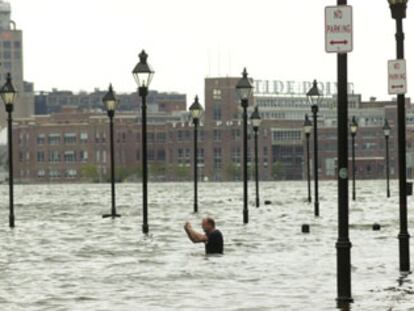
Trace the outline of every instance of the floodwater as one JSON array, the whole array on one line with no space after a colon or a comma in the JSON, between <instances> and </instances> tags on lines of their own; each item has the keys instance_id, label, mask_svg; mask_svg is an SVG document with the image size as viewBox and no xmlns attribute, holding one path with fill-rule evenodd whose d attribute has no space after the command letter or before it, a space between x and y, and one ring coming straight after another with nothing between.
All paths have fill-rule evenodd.
<instances>
[{"instance_id":1,"label":"floodwater","mask_svg":"<svg viewBox=\"0 0 414 311\"><path fill-rule=\"evenodd\" d=\"M146 237L141 234L141 186L137 184L117 184L119 220L102 219L101 215L110 211L110 189L108 185L66 185L16 186L16 229L8 229L8 211L7 186L1 186L0 193L3 199L0 205L0 310L106 310L335 310L336 286L336 251L337 225L336 182L321 183L321 218L313 219L313 206L305 202L307 184L300 182L262 184L262 200L271 200L273 204L255 209L251 195L250 225L242 225L242 184L200 184L200 215L192 215L192 184L150 184L149 209L150 236ZM353 310L414 310L414 287L411 275L401 287L398 283L398 203L397 182L392 184L393 197L385 199L385 183L381 181L358 182L357 202L351 202L351 222L353 297ZM225 255L221 257L205 257L203 245L194 245L188 241L183 229L184 222L188 220L198 229L201 215L210 215L216 218L225 238ZM300 234L303 222L311 224L311 233L307 235ZM382 224L382 230L376 233L370 229L374 221ZM410 227L414 229L413 216L410 212ZM411 196L408 204L413 207Z\"/></svg>"}]
</instances>

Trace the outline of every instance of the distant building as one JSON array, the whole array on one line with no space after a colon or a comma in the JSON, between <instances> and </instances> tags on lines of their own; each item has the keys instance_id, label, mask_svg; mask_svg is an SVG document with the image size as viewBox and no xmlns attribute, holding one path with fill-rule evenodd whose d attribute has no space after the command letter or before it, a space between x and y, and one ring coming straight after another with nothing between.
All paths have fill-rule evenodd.
<instances>
[{"instance_id":1,"label":"distant building","mask_svg":"<svg viewBox=\"0 0 414 311\"><path fill-rule=\"evenodd\" d=\"M62 91L54 89L50 92L43 91L38 93L35 98L35 115L42 115L61 112L64 106L74 106L80 111L98 111L104 109L102 99L107 91L96 89L92 92L84 92L74 93L70 91ZM187 103L185 94L150 91L147 100L148 110L151 112L157 112L172 113L186 110ZM129 93L123 93L117 94L120 104L117 110L124 112L138 111L140 107L140 99L136 91Z\"/></svg>"},{"instance_id":2,"label":"distant building","mask_svg":"<svg viewBox=\"0 0 414 311\"><path fill-rule=\"evenodd\" d=\"M58 112L17 120L14 134L15 180L23 183L46 182L107 181L109 171L109 135L108 120L101 103L103 92L97 91L87 96L54 91L53 96ZM200 180L219 181L235 181L242 179L242 128L240 104L234 91L239 78L218 78L205 79L205 112L200 125L198 159ZM310 106L302 92L288 94L256 94L251 102L258 105L263 121L259 134L259 164L261 180L303 180L305 176L305 136L303 131L304 115L310 112ZM193 127L181 95L176 102L168 95L166 100L161 100L163 93L152 92L156 99L151 99L151 108L148 117L148 156L151 180L172 181L191 180L193 163ZM391 177L397 177L396 101L378 101L373 98L367 102L363 102L360 95L350 93L349 118L355 115L360 125L356 140L356 162L358 179L368 179L385 178L385 142L382 129L386 117L392 128L390 140L390 153ZM115 117L115 158L118 180L138 180L141 172L141 128L140 113L136 111L118 111ZM334 93L322 100L319 116L319 175L321 179L334 179L337 175L337 151L336 98ZM414 108L407 98L407 172L410 178L414 173ZM41 93L37 97L38 108L48 113L47 102L42 101L49 96ZM252 130L249 125L249 160L251 164L253 152ZM82 96L89 99L85 109L78 107ZM136 94L126 94L124 98L137 99ZM253 166L249 164L249 175L253 174Z\"/></svg>"},{"instance_id":3,"label":"distant building","mask_svg":"<svg viewBox=\"0 0 414 311\"><path fill-rule=\"evenodd\" d=\"M34 95L33 84L24 81L23 62L23 44L22 31L17 29L15 22L11 20L11 7L9 3L2 0L0 0L0 81L0 85L4 85L7 73L11 73L14 85L18 93L15 106L14 117L19 118L24 117L28 117L34 113ZM0 127L4 127L5 125L6 114L4 109L0 109Z\"/></svg>"}]
</instances>

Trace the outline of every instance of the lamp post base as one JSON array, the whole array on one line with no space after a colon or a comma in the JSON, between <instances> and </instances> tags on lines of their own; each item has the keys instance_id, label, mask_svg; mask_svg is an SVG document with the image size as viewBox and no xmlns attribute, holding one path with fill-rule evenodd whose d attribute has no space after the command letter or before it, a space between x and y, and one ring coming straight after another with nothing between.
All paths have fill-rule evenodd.
<instances>
[{"instance_id":1,"label":"lamp post base","mask_svg":"<svg viewBox=\"0 0 414 311\"><path fill-rule=\"evenodd\" d=\"M259 208L260 206L260 200L258 197L256 200L256 208Z\"/></svg>"},{"instance_id":2,"label":"lamp post base","mask_svg":"<svg viewBox=\"0 0 414 311\"><path fill-rule=\"evenodd\" d=\"M15 219L13 215L9 216L9 226L10 228L14 228L15 226Z\"/></svg>"},{"instance_id":3,"label":"lamp post base","mask_svg":"<svg viewBox=\"0 0 414 311\"><path fill-rule=\"evenodd\" d=\"M122 216L119 214L105 214L101 216L103 217L101 218L118 218Z\"/></svg>"},{"instance_id":4,"label":"lamp post base","mask_svg":"<svg viewBox=\"0 0 414 311\"><path fill-rule=\"evenodd\" d=\"M142 227L143 232L144 234L148 234L149 232L149 228L148 224L144 224Z\"/></svg>"},{"instance_id":5,"label":"lamp post base","mask_svg":"<svg viewBox=\"0 0 414 311\"><path fill-rule=\"evenodd\" d=\"M319 201L315 201L314 206L314 215L315 217L319 217L320 216L319 207Z\"/></svg>"},{"instance_id":6,"label":"lamp post base","mask_svg":"<svg viewBox=\"0 0 414 311\"><path fill-rule=\"evenodd\" d=\"M355 301L352 298L348 297L338 297L336 300L337 304L337 308L342 310L343 311L347 311L351 310L349 305Z\"/></svg>"},{"instance_id":7,"label":"lamp post base","mask_svg":"<svg viewBox=\"0 0 414 311\"><path fill-rule=\"evenodd\" d=\"M243 216L244 224L248 224L249 222L249 214L248 210L243 210Z\"/></svg>"},{"instance_id":8,"label":"lamp post base","mask_svg":"<svg viewBox=\"0 0 414 311\"><path fill-rule=\"evenodd\" d=\"M409 246L410 235L407 233L400 233L398 236L399 241L400 255L400 272L403 273L411 273L410 270L410 255Z\"/></svg>"}]
</instances>

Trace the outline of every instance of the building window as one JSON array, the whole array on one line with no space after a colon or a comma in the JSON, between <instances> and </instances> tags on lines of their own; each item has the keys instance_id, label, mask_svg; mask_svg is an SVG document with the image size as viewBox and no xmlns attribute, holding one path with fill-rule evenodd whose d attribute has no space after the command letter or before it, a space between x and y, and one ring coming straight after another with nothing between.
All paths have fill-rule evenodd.
<instances>
[{"instance_id":1,"label":"building window","mask_svg":"<svg viewBox=\"0 0 414 311\"><path fill-rule=\"evenodd\" d=\"M11 51L4 51L3 54L3 58L6 59L11 59L12 57L11 58L11 54L12 56Z\"/></svg>"},{"instance_id":2,"label":"building window","mask_svg":"<svg viewBox=\"0 0 414 311\"><path fill-rule=\"evenodd\" d=\"M3 43L3 47L7 49L10 48L11 48L11 41L4 41Z\"/></svg>"},{"instance_id":3,"label":"building window","mask_svg":"<svg viewBox=\"0 0 414 311\"><path fill-rule=\"evenodd\" d=\"M65 170L65 177L69 178L73 178L77 176L77 170L73 169L69 169Z\"/></svg>"},{"instance_id":4,"label":"building window","mask_svg":"<svg viewBox=\"0 0 414 311\"><path fill-rule=\"evenodd\" d=\"M154 150L150 149L149 151L148 149L148 155L147 157L149 161L151 161L155 160L155 154Z\"/></svg>"},{"instance_id":5,"label":"building window","mask_svg":"<svg viewBox=\"0 0 414 311\"><path fill-rule=\"evenodd\" d=\"M216 100L221 100L222 98L222 93L221 89L213 89L213 99Z\"/></svg>"},{"instance_id":6,"label":"building window","mask_svg":"<svg viewBox=\"0 0 414 311\"><path fill-rule=\"evenodd\" d=\"M61 175L60 171L58 170L49 170L49 177L54 178L59 178Z\"/></svg>"},{"instance_id":7,"label":"building window","mask_svg":"<svg viewBox=\"0 0 414 311\"><path fill-rule=\"evenodd\" d=\"M88 134L87 132L84 132L80 133L80 142L83 143L87 143L88 141Z\"/></svg>"},{"instance_id":8,"label":"building window","mask_svg":"<svg viewBox=\"0 0 414 311\"><path fill-rule=\"evenodd\" d=\"M217 129L216 128L213 132L213 138L214 142L220 142L221 140L221 131Z\"/></svg>"},{"instance_id":9,"label":"building window","mask_svg":"<svg viewBox=\"0 0 414 311\"><path fill-rule=\"evenodd\" d=\"M218 121L220 121L222 117L221 116L221 106L218 104L214 104L213 109L213 120Z\"/></svg>"},{"instance_id":10,"label":"building window","mask_svg":"<svg viewBox=\"0 0 414 311\"><path fill-rule=\"evenodd\" d=\"M166 159L166 154L165 150L161 149L157 151L157 160L160 161L165 161Z\"/></svg>"},{"instance_id":11,"label":"building window","mask_svg":"<svg viewBox=\"0 0 414 311\"><path fill-rule=\"evenodd\" d=\"M86 151L82 151L84 150L80 151L79 156L80 154L80 161L83 162L87 162L88 160L88 152Z\"/></svg>"},{"instance_id":12,"label":"building window","mask_svg":"<svg viewBox=\"0 0 414 311\"><path fill-rule=\"evenodd\" d=\"M60 162L60 153L57 151L49 151L49 162Z\"/></svg>"},{"instance_id":13,"label":"building window","mask_svg":"<svg viewBox=\"0 0 414 311\"><path fill-rule=\"evenodd\" d=\"M56 134L49 134L48 137L48 144L51 145L56 145L60 144L61 140L61 136L62 135L54 133Z\"/></svg>"},{"instance_id":14,"label":"building window","mask_svg":"<svg viewBox=\"0 0 414 311\"><path fill-rule=\"evenodd\" d=\"M157 134L157 141L163 143L166 141L166 133L162 132L158 133Z\"/></svg>"},{"instance_id":15,"label":"building window","mask_svg":"<svg viewBox=\"0 0 414 311\"><path fill-rule=\"evenodd\" d=\"M44 162L45 160L45 153L42 151L38 151L37 154L37 162Z\"/></svg>"},{"instance_id":16,"label":"building window","mask_svg":"<svg viewBox=\"0 0 414 311\"><path fill-rule=\"evenodd\" d=\"M234 149L233 147L232 154L232 160L233 164L240 164L241 162L241 152L240 147L235 147Z\"/></svg>"},{"instance_id":17,"label":"building window","mask_svg":"<svg viewBox=\"0 0 414 311\"><path fill-rule=\"evenodd\" d=\"M198 155L197 159L198 165L202 166L203 164L204 166L204 150L205 149L202 148L198 149Z\"/></svg>"},{"instance_id":18,"label":"building window","mask_svg":"<svg viewBox=\"0 0 414 311\"><path fill-rule=\"evenodd\" d=\"M136 151L136 161L140 161L140 151L138 148Z\"/></svg>"},{"instance_id":19,"label":"building window","mask_svg":"<svg viewBox=\"0 0 414 311\"><path fill-rule=\"evenodd\" d=\"M77 137L76 133L65 133L64 136L64 144L76 144L77 138Z\"/></svg>"},{"instance_id":20,"label":"building window","mask_svg":"<svg viewBox=\"0 0 414 311\"><path fill-rule=\"evenodd\" d=\"M232 132L232 138L235 142L236 141L240 140L241 134L241 133L240 129L233 129Z\"/></svg>"},{"instance_id":21,"label":"building window","mask_svg":"<svg viewBox=\"0 0 414 311\"><path fill-rule=\"evenodd\" d=\"M20 49L21 47L21 42L19 41L14 41L14 48L16 49Z\"/></svg>"},{"instance_id":22,"label":"building window","mask_svg":"<svg viewBox=\"0 0 414 311\"><path fill-rule=\"evenodd\" d=\"M45 143L45 135L43 134L39 134L37 137L37 144L40 145L44 145Z\"/></svg>"},{"instance_id":23,"label":"building window","mask_svg":"<svg viewBox=\"0 0 414 311\"><path fill-rule=\"evenodd\" d=\"M75 151L65 151L64 154L64 161L67 162L75 162L76 160L76 155Z\"/></svg>"},{"instance_id":24,"label":"building window","mask_svg":"<svg viewBox=\"0 0 414 311\"><path fill-rule=\"evenodd\" d=\"M42 169L43 170L38 170L37 173L37 177L41 178L46 176L46 171Z\"/></svg>"},{"instance_id":25,"label":"building window","mask_svg":"<svg viewBox=\"0 0 414 311\"><path fill-rule=\"evenodd\" d=\"M221 148L214 148L214 169L221 169Z\"/></svg>"}]
</instances>

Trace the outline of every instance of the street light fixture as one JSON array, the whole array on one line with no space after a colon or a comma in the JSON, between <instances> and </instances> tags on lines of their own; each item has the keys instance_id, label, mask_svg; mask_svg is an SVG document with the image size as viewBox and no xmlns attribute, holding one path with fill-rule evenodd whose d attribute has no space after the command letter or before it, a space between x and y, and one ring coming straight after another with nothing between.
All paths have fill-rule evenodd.
<instances>
[{"instance_id":1,"label":"street light fixture","mask_svg":"<svg viewBox=\"0 0 414 311\"><path fill-rule=\"evenodd\" d=\"M314 80L311 88L308 92L307 95L309 102L311 105L311 109L313 116L314 141L314 153L313 157L314 161L314 174L315 194L314 211L315 217L319 217L319 207L318 184L318 127L318 123L317 116L319 108L318 106L322 99L322 92L319 90L317 80Z\"/></svg>"},{"instance_id":2,"label":"street light fixture","mask_svg":"<svg viewBox=\"0 0 414 311\"><path fill-rule=\"evenodd\" d=\"M13 149L12 126L12 113L14 109L14 105L17 93L12 83L11 73L8 73L6 82L0 90L0 95L5 105L6 111L8 115L8 149L9 171L9 224L10 228L15 228L14 203L14 192L13 169Z\"/></svg>"},{"instance_id":3,"label":"street light fixture","mask_svg":"<svg viewBox=\"0 0 414 311\"><path fill-rule=\"evenodd\" d=\"M143 194L143 225L142 229L144 234L147 234L149 231L148 220L148 173L147 150L147 106L146 99L148 95L148 88L152 80L154 73L151 67L147 62L148 56L144 50L139 54L139 63L135 67L132 72L138 86L138 91L141 98L142 120L141 119L142 125L142 172Z\"/></svg>"},{"instance_id":4,"label":"street light fixture","mask_svg":"<svg viewBox=\"0 0 414 311\"><path fill-rule=\"evenodd\" d=\"M248 127L247 129L248 122L248 118L247 109L249 105L249 100L252 95L253 91L253 85L252 80L248 77L248 73L245 67L242 76L236 86L236 90L240 100L243 111L243 187L243 221L245 225L249 222L248 203L248 153L248 141L247 143L248 135Z\"/></svg>"},{"instance_id":5,"label":"street light fixture","mask_svg":"<svg viewBox=\"0 0 414 311\"><path fill-rule=\"evenodd\" d=\"M389 139L391 132L391 127L390 127L387 119L385 119L385 121L383 129L385 139L386 167L386 186L387 198L391 197L390 196L390 176L389 157Z\"/></svg>"},{"instance_id":6,"label":"street light fixture","mask_svg":"<svg viewBox=\"0 0 414 311\"><path fill-rule=\"evenodd\" d=\"M259 185L259 170L258 149L258 133L262 120L259 113L258 107L256 106L254 111L251 116L251 120L253 128L254 133L255 153L255 174L256 194L256 208L260 207Z\"/></svg>"},{"instance_id":7,"label":"street light fixture","mask_svg":"<svg viewBox=\"0 0 414 311\"><path fill-rule=\"evenodd\" d=\"M410 273L410 251L409 244L410 236L408 230L407 201L407 187L406 164L406 124L405 101L405 94L399 94L397 98L398 132L398 146L399 168L399 195L400 217L400 231L398 236L399 242L400 271L404 274ZM392 14L392 18L396 20L396 37L397 59L404 59L404 43L403 20L406 16L407 4L408 0L388 0Z\"/></svg>"},{"instance_id":8,"label":"street light fixture","mask_svg":"<svg viewBox=\"0 0 414 311\"><path fill-rule=\"evenodd\" d=\"M203 107L200 105L199 100L197 95L194 102L189 108L193 122L194 126L194 145L193 158L194 164L193 162L194 168L194 213L198 213L198 128L200 119L203 111Z\"/></svg>"},{"instance_id":9,"label":"street light fixture","mask_svg":"<svg viewBox=\"0 0 414 311\"><path fill-rule=\"evenodd\" d=\"M116 205L115 182L115 171L114 148L114 125L113 120L115 115L115 111L118 104L118 102L115 97L115 94L113 90L112 84L111 84L108 91L103 98L103 102L105 106L109 118L110 132L110 145L111 167L111 214L104 214L102 218L107 218L111 217L112 218L121 217L121 215L117 214L116 209Z\"/></svg>"},{"instance_id":10,"label":"street light fixture","mask_svg":"<svg viewBox=\"0 0 414 311\"><path fill-rule=\"evenodd\" d=\"M310 203L312 202L311 189L311 184L310 163L310 137L313 126L312 123L309 118L308 114L305 115L304 130L306 138L306 160L307 164L306 167L306 171L308 190L308 202Z\"/></svg>"},{"instance_id":11,"label":"street light fixture","mask_svg":"<svg viewBox=\"0 0 414 311\"><path fill-rule=\"evenodd\" d=\"M350 126L352 142L352 190L352 200L355 201L356 199L356 174L355 155L355 138L357 134L358 128L358 124L355 116L353 116L352 121Z\"/></svg>"}]
</instances>

